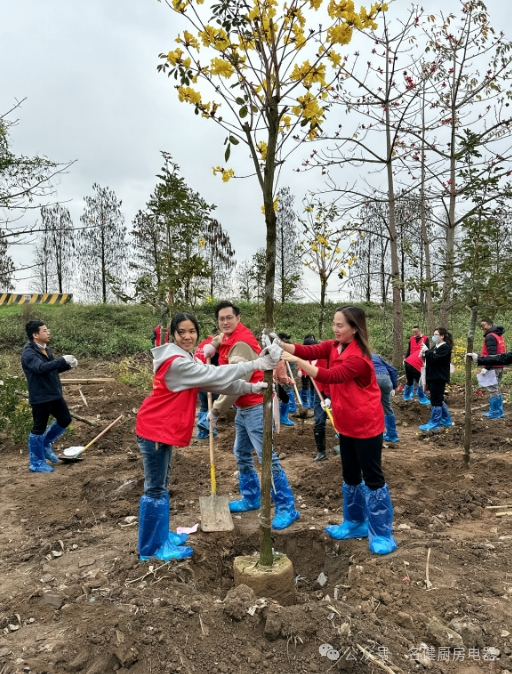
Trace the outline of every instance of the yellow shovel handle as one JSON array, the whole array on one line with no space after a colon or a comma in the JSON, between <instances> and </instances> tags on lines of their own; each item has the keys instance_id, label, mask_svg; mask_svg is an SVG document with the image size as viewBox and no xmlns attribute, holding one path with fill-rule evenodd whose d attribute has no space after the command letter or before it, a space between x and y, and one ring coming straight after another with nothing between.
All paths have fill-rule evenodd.
<instances>
[{"instance_id":1,"label":"yellow shovel handle","mask_svg":"<svg viewBox=\"0 0 512 674\"><path fill-rule=\"evenodd\" d=\"M338 433L337 429L336 429L333 417L330 408L326 407L324 409L328 416L335 431ZM311 381L322 403L324 399L314 379L310 376Z\"/></svg>"}]
</instances>

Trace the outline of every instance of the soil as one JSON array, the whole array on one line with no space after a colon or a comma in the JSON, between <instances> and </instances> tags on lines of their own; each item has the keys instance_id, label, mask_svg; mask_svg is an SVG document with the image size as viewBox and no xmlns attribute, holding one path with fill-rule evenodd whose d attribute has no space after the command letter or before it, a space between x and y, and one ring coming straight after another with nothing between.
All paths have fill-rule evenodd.
<instances>
[{"instance_id":1,"label":"soil","mask_svg":"<svg viewBox=\"0 0 512 674\"><path fill-rule=\"evenodd\" d=\"M481 409L475 411L472 462L467 470L462 463L462 392L453 389L448 399L455 426L436 433L421 433L416 426L429 418L430 408L397 398L395 403L400 442L384 448L383 465L394 503L397 550L384 558L370 554L366 540L334 541L322 531L327 524L341 522L341 468L332 431L328 433L329 460L316 464L311 418L281 430L274 440L300 507L301 518L287 530L273 533L274 548L292 559L296 576L296 605L284 607L257 599L247 588L233 589L233 557L257 553L259 546L258 513L252 512L234 516L234 532L189 535L194 557L180 562L138 562L136 517L143 486L142 464L134 436L134 418L144 394L117 383L81 386L89 406L85 406L75 385L66 385L65 396L74 412L98 420L98 430L80 422L55 443L54 450L85 443L123 411L123 421L83 455L83 462L57 465L53 474L30 474L25 446L0 438L0 674L61 672L153 674L167 673L354 672L455 672L471 674L512 670L512 516L497 517L490 505L512 505L510 477L511 414L501 420L480 420ZM194 439L188 448L175 450L170 487L173 528L199 522L198 497L209 494L208 442ZM217 483L220 494L238 495L233 448L234 426L227 421L219 423ZM80 377L110 376L109 364L99 364L92 370L81 368ZM475 395L475 408L489 400Z\"/></svg>"}]
</instances>

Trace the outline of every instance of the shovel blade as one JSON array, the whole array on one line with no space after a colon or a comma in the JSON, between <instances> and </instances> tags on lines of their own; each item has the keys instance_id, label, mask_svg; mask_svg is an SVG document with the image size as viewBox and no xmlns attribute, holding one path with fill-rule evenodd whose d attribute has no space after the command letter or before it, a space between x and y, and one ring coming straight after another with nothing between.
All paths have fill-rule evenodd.
<instances>
[{"instance_id":1,"label":"shovel blade","mask_svg":"<svg viewBox=\"0 0 512 674\"><path fill-rule=\"evenodd\" d=\"M207 497L200 497L199 500L201 516L201 530L205 532L209 532L230 531L234 529L234 525L229 507L229 500L227 496L218 496L213 494Z\"/></svg>"}]
</instances>

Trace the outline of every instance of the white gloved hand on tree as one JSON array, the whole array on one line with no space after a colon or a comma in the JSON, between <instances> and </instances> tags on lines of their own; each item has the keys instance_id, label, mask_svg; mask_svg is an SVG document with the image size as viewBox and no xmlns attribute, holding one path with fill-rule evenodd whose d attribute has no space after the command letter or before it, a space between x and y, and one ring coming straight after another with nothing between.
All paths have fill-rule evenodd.
<instances>
[{"instance_id":1,"label":"white gloved hand on tree","mask_svg":"<svg viewBox=\"0 0 512 674\"><path fill-rule=\"evenodd\" d=\"M328 397L321 401L321 406L324 410L328 408L329 410L331 407L331 401Z\"/></svg>"},{"instance_id":2,"label":"white gloved hand on tree","mask_svg":"<svg viewBox=\"0 0 512 674\"><path fill-rule=\"evenodd\" d=\"M64 355L63 357L67 364L71 365L77 359L72 355Z\"/></svg>"},{"instance_id":3,"label":"white gloved hand on tree","mask_svg":"<svg viewBox=\"0 0 512 674\"><path fill-rule=\"evenodd\" d=\"M263 370L261 371L273 370L276 368L278 363L280 359L280 355L276 358L269 353L265 354L263 351L258 358L253 361L255 371L256 370Z\"/></svg>"},{"instance_id":4,"label":"white gloved hand on tree","mask_svg":"<svg viewBox=\"0 0 512 674\"><path fill-rule=\"evenodd\" d=\"M281 340L275 332L272 332L268 334L272 339L273 340L273 344L280 345L282 340Z\"/></svg>"},{"instance_id":5,"label":"white gloved hand on tree","mask_svg":"<svg viewBox=\"0 0 512 674\"><path fill-rule=\"evenodd\" d=\"M264 393L265 389L268 388L268 384L265 382L257 382L259 383L255 383L251 384L251 393L256 394L260 394Z\"/></svg>"},{"instance_id":6,"label":"white gloved hand on tree","mask_svg":"<svg viewBox=\"0 0 512 674\"><path fill-rule=\"evenodd\" d=\"M215 346L211 343L207 344L203 347L203 353L205 358L211 358L216 355L216 350Z\"/></svg>"},{"instance_id":7,"label":"white gloved hand on tree","mask_svg":"<svg viewBox=\"0 0 512 674\"><path fill-rule=\"evenodd\" d=\"M474 353L466 353L465 356L467 358L471 358L475 364L478 360L478 354L473 352Z\"/></svg>"}]
</instances>

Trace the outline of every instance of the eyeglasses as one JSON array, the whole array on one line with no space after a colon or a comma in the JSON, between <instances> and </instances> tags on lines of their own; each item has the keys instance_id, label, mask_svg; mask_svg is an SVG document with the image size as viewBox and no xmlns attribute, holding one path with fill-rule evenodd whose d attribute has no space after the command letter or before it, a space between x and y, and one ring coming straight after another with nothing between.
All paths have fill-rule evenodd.
<instances>
[{"instance_id":1,"label":"eyeglasses","mask_svg":"<svg viewBox=\"0 0 512 674\"><path fill-rule=\"evenodd\" d=\"M221 323L225 322L229 322L236 318L234 315L228 315L230 316L220 317L218 318L218 322Z\"/></svg>"}]
</instances>

